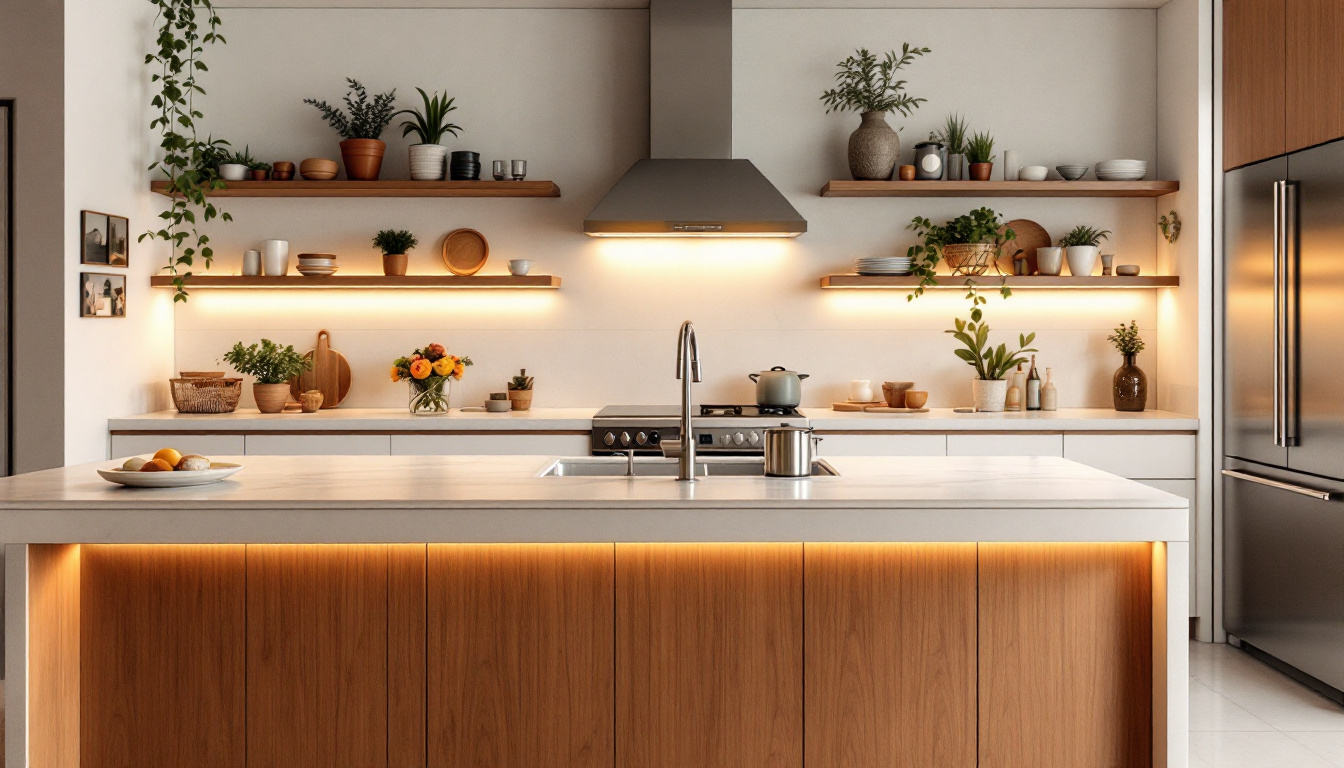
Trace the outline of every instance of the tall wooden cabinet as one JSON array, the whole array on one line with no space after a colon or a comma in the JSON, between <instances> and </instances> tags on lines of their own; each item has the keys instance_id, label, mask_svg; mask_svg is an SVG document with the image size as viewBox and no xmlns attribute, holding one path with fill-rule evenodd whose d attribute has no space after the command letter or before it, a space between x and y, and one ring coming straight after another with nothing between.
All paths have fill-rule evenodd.
<instances>
[{"instance_id":1,"label":"tall wooden cabinet","mask_svg":"<svg viewBox=\"0 0 1344 768\"><path fill-rule=\"evenodd\" d=\"M1344 137L1344 81L1339 74L1344 68L1344 4L1336 0L1225 0L1223 7L1223 115L1224 169L1229 169Z\"/></svg>"}]
</instances>

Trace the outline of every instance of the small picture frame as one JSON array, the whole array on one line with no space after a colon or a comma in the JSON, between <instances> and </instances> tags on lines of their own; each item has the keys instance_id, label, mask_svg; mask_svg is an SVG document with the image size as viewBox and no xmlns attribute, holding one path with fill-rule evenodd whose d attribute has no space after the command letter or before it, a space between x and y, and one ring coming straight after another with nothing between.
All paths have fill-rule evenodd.
<instances>
[{"instance_id":1,"label":"small picture frame","mask_svg":"<svg viewBox=\"0 0 1344 768\"><path fill-rule=\"evenodd\" d=\"M109 214L85 210L81 214L81 264L98 265L106 266L110 264L109 257Z\"/></svg>"},{"instance_id":2,"label":"small picture frame","mask_svg":"<svg viewBox=\"0 0 1344 768\"><path fill-rule=\"evenodd\" d=\"M129 267L129 220L124 217L108 215L108 265L115 267Z\"/></svg>"},{"instance_id":3,"label":"small picture frame","mask_svg":"<svg viewBox=\"0 0 1344 768\"><path fill-rule=\"evenodd\" d=\"M79 287L80 317L117 318L126 316L126 276L122 274L92 273L82 272L80 276Z\"/></svg>"}]
</instances>

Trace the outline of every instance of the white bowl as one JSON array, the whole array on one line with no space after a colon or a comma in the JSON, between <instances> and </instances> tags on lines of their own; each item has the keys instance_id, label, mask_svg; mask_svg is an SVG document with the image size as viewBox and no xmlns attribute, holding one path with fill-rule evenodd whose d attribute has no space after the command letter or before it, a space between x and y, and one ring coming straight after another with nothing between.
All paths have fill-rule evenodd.
<instances>
[{"instance_id":1,"label":"white bowl","mask_svg":"<svg viewBox=\"0 0 1344 768\"><path fill-rule=\"evenodd\" d=\"M508 261L508 267L510 274L517 276L524 276L528 274L534 263L532 260L517 259Z\"/></svg>"},{"instance_id":2,"label":"white bowl","mask_svg":"<svg viewBox=\"0 0 1344 768\"><path fill-rule=\"evenodd\" d=\"M1041 181L1045 180L1048 174L1048 169L1044 166L1034 166L1025 166L1019 169L1019 180L1026 181Z\"/></svg>"}]
</instances>

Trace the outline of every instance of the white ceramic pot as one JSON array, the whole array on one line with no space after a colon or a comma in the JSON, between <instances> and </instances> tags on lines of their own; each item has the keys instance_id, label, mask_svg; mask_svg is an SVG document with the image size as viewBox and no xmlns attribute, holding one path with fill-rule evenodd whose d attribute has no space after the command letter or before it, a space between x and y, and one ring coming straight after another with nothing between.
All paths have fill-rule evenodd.
<instances>
[{"instance_id":1,"label":"white ceramic pot","mask_svg":"<svg viewBox=\"0 0 1344 768\"><path fill-rule=\"evenodd\" d=\"M972 383L974 404L976 412L1001 412L1005 410L1005 406L1008 384L1007 380L989 380L973 379Z\"/></svg>"},{"instance_id":2,"label":"white ceramic pot","mask_svg":"<svg viewBox=\"0 0 1344 768\"><path fill-rule=\"evenodd\" d=\"M282 276L287 273L289 262L289 242L284 240L267 240L263 242L262 257L263 274L267 276Z\"/></svg>"},{"instance_id":3,"label":"white ceramic pot","mask_svg":"<svg viewBox=\"0 0 1344 768\"><path fill-rule=\"evenodd\" d=\"M1036 252L1038 273L1042 275L1057 276L1061 274L1063 264L1064 248L1051 246L1038 248Z\"/></svg>"},{"instance_id":4,"label":"white ceramic pot","mask_svg":"<svg viewBox=\"0 0 1344 768\"><path fill-rule=\"evenodd\" d=\"M1098 246L1071 246L1066 248L1066 257L1069 268L1070 274L1074 276L1090 276L1094 269L1098 258L1099 250Z\"/></svg>"},{"instance_id":5,"label":"white ceramic pot","mask_svg":"<svg viewBox=\"0 0 1344 768\"><path fill-rule=\"evenodd\" d=\"M445 161L447 154L447 147L437 144L418 144L409 146L409 154L410 174L412 180L442 180L445 176Z\"/></svg>"},{"instance_id":6,"label":"white ceramic pot","mask_svg":"<svg viewBox=\"0 0 1344 768\"><path fill-rule=\"evenodd\" d=\"M218 165L217 169L221 178L227 181L240 181L244 179L248 170L248 166L243 164L231 163L225 163Z\"/></svg>"}]
</instances>

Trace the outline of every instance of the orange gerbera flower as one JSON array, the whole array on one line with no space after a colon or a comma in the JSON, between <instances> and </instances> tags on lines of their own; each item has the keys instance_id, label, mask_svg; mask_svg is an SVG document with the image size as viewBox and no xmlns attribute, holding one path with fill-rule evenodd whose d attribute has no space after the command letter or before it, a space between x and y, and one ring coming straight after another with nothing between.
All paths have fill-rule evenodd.
<instances>
[{"instance_id":1,"label":"orange gerbera flower","mask_svg":"<svg viewBox=\"0 0 1344 768\"><path fill-rule=\"evenodd\" d=\"M429 376L432 371L432 364L427 360L422 358L412 362L410 366L410 370L413 377L417 379L423 379Z\"/></svg>"}]
</instances>

